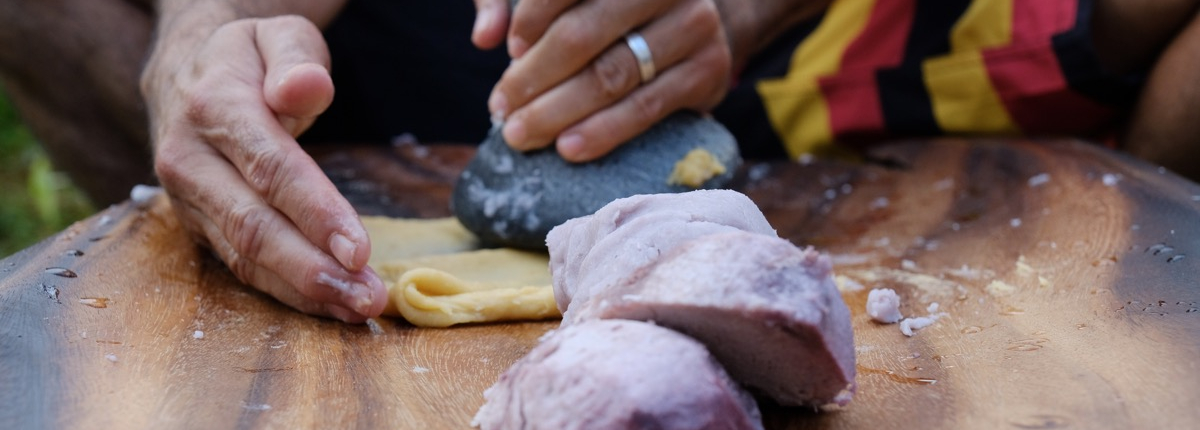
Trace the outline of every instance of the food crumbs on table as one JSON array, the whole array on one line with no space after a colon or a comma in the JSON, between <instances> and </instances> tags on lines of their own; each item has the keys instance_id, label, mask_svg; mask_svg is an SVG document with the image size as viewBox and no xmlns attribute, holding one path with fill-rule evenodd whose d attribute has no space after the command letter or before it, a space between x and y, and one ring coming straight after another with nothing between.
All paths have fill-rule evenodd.
<instances>
[{"instance_id":1,"label":"food crumbs on table","mask_svg":"<svg viewBox=\"0 0 1200 430\"><path fill-rule=\"evenodd\" d=\"M366 324L372 334L376 336L384 334L384 330L379 323L375 318L367 319Z\"/></svg>"},{"instance_id":2,"label":"food crumbs on table","mask_svg":"<svg viewBox=\"0 0 1200 430\"><path fill-rule=\"evenodd\" d=\"M1029 178L1028 184L1031 188L1040 186L1045 184L1049 182L1051 178L1050 174L1046 173L1040 173Z\"/></svg>"},{"instance_id":3,"label":"food crumbs on table","mask_svg":"<svg viewBox=\"0 0 1200 430\"><path fill-rule=\"evenodd\" d=\"M878 288L870 291L868 297L866 304L866 312L873 320L880 323L889 324L900 321L903 317L899 310L900 298L893 289Z\"/></svg>"}]
</instances>

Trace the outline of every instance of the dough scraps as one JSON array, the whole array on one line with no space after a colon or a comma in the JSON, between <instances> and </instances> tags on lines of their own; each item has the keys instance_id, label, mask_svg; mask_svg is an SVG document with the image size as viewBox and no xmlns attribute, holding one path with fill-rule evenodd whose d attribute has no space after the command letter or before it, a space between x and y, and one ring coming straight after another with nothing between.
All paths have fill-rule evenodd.
<instances>
[{"instance_id":1,"label":"dough scraps","mask_svg":"<svg viewBox=\"0 0 1200 430\"><path fill-rule=\"evenodd\" d=\"M425 327L446 327L457 324L511 320L529 320L559 317L552 290L547 255L511 249L478 249L478 241L453 218L428 220L363 217L363 222L372 240L373 251L370 266L381 276L388 288L388 302L384 315L403 317L414 325Z\"/></svg>"},{"instance_id":2,"label":"dough scraps","mask_svg":"<svg viewBox=\"0 0 1200 430\"><path fill-rule=\"evenodd\" d=\"M680 160L676 164L667 182L670 185L683 185L694 189L699 187L706 181L727 171L725 166L710 152L702 148L697 148L690 151Z\"/></svg>"}]
</instances>

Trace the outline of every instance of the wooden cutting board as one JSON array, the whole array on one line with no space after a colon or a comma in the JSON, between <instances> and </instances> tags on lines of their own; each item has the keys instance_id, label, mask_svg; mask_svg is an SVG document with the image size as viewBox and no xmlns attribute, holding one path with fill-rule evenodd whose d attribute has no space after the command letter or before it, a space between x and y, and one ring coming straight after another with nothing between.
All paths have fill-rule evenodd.
<instances>
[{"instance_id":1,"label":"wooden cutting board","mask_svg":"<svg viewBox=\"0 0 1200 430\"><path fill-rule=\"evenodd\" d=\"M874 151L870 163L749 163L740 171L736 186L754 199L783 237L829 252L846 289L844 297L852 309L858 365L858 394L847 408L821 413L762 404L768 429L860 428L1193 428L1200 416L1200 252L1200 186L1097 146L1079 142L947 141L897 143ZM215 259L191 243L163 198L147 209L117 204L0 263L0 428L467 428L486 388L556 322L544 322L419 329L397 320L381 320L382 333L300 314L241 284ZM363 213L408 217L444 217L450 184L474 150L457 146L410 147L331 147L316 151L319 163ZM863 311L867 290L878 287L897 289L906 315L924 315L934 301L947 316L908 338L894 325L873 324Z\"/></svg>"}]
</instances>

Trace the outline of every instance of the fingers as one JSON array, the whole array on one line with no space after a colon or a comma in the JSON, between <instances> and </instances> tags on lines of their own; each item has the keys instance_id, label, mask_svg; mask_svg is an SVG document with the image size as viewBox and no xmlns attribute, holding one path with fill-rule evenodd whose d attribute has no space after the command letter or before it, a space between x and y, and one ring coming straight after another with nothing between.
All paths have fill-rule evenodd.
<instances>
[{"instance_id":1,"label":"fingers","mask_svg":"<svg viewBox=\"0 0 1200 430\"><path fill-rule=\"evenodd\" d=\"M328 71L330 61L328 51L319 29L306 19L296 16L287 16L257 21L255 25L255 41L262 58L266 72L262 90L267 104L293 137L303 133L332 102L334 90L332 80Z\"/></svg>"},{"instance_id":2,"label":"fingers","mask_svg":"<svg viewBox=\"0 0 1200 430\"><path fill-rule=\"evenodd\" d=\"M710 85L714 64L726 64L730 61L728 50L711 49L705 51L693 61L671 69L647 85L641 87L614 105L590 116L585 120L563 132L557 142L558 152L567 160L577 162L591 161L608 153L622 143L631 139L680 108L705 111L718 104L727 87Z\"/></svg>"},{"instance_id":3,"label":"fingers","mask_svg":"<svg viewBox=\"0 0 1200 430\"><path fill-rule=\"evenodd\" d=\"M622 39L610 47L583 70L511 114L505 122L505 138L515 150L530 150L540 148L552 143L560 132L591 114L611 105L629 94L641 84L641 76L637 60L628 45ZM710 20L705 20L703 14L692 11L667 15L639 31L650 46L655 67L660 70L669 69L703 48L707 40L674 37L680 28L688 28L700 32L716 31L717 25ZM695 100L681 101L683 105L697 104Z\"/></svg>"},{"instance_id":4,"label":"fingers","mask_svg":"<svg viewBox=\"0 0 1200 430\"><path fill-rule=\"evenodd\" d=\"M475 0L477 13L472 32L472 41L479 49L491 49L497 47L504 39L505 33L508 27L509 17L508 0Z\"/></svg>"},{"instance_id":5,"label":"fingers","mask_svg":"<svg viewBox=\"0 0 1200 430\"><path fill-rule=\"evenodd\" d=\"M638 31L648 44L658 76L649 82L642 83L638 62L622 37L628 32L623 32L584 66L542 90L542 86L554 79L547 58L567 58L567 53L551 53L551 47L566 49L571 43L551 43L554 39L565 36L554 34L556 28L570 16L590 4L614 4L618 2L589 2L569 9L549 27L547 31L520 61L514 62L495 89L488 108L512 108L505 119L503 133L505 140L516 150L530 150L546 146L557 140L557 149L564 158L573 161L587 161L600 157L676 110L683 109L708 111L724 97L732 72L732 62L728 43L717 8L710 0L684 0L673 4L664 14L652 16ZM523 86L533 94L524 99L515 98L511 89ZM687 29L688 37L680 37L680 29ZM523 104L507 104L515 100ZM517 10L518 16L526 12Z\"/></svg>"},{"instance_id":6,"label":"fingers","mask_svg":"<svg viewBox=\"0 0 1200 430\"><path fill-rule=\"evenodd\" d=\"M515 59L521 58L528 50L531 44L539 40L554 20L579 0L547 0L535 3L530 1L518 2L513 13L511 26L508 38L508 48L510 56Z\"/></svg>"},{"instance_id":7,"label":"fingers","mask_svg":"<svg viewBox=\"0 0 1200 430\"><path fill-rule=\"evenodd\" d=\"M196 127L196 138L217 149L237 170L243 180L268 204L281 212L314 243L351 271L361 270L369 259L370 242L353 208L345 200L315 163L276 119L276 114L264 104L261 94L262 83L254 87L240 88L227 81L263 82L267 77L249 72L241 72L239 76L223 79L214 78L193 90L189 119ZM239 38L238 32L261 33L260 20L240 26L223 27L214 38L222 37ZM204 55L229 56L231 51L222 45L213 45Z\"/></svg>"},{"instance_id":8,"label":"fingers","mask_svg":"<svg viewBox=\"0 0 1200 430\"><path fill-rule=\"evenodd\" d=\"M371 246L357 215L292 136L307 125L296 125L326 108L332 87L322 84L328 59L323 44L306 48L288 44L312 44L312 24L294 17L265 20L241 20L219 27L189 61L170 74L174 80L151 100L155 111L156 173L169 191L186 226L203 237L240 279L303 311L354 321L380 313L387 300L381 280L366 266ZM295 119L294 128L285 123L287 118Z\"/></svg>"},{"instance_id":9,"label":"fingers","mask_svg":"<svg viewBox=\"0 0 1200 430\"><path fill-rule=\"evenodd\" d=\"M505 117L515 109L523 105L582 69L598 55L636 26L648 21L662 12L665 2L583 2L572 7L556 17L546 30L545 34L529 47L527 51L507 69L488 100L488 107L494 116ZM523 4L519 3L517 13L524 13ZM514 39L509 38L510 47L514 44ZM521 41L517 39L518 49Z\"/></svg>"},{"instance_id":10,"label":"fingers","mask_svg":"<svg viewBox=\"0 0 1200 430\"><path fill-rule=\"evenodd\" d=\"M175 167L164 170L164 181L176 188L189 191L175 195L174 205L189 228L202 234L213 249L240 280L253 285L283 302L304 312L334 317L351 322L378 315L386 302L386 289L374 272L369 270L353 273L346 270L301 235L279 212L257 197L253 191L237 180L237 172L221 155L211 151L200 150L188 154L189 163L171 163L173 154L168 153L161 158Z\"/></svg>"}]
</instances>

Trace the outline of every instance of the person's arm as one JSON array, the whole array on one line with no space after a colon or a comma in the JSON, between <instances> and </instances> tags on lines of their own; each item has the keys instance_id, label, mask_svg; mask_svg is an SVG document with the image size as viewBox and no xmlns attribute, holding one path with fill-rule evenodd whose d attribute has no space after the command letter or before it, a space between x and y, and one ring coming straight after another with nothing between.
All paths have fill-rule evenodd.
<instances>
[{"instance_id":1,"label":"person's arm","mask_svg":"<svg viewBox=\"0 0 1200 430\"><path fill-rule=\"evenodd\" d=\"M1149 70L1146 83L1132 112L1127 132L1123 139L1123 147L1134 155L1165 167L1193 180L1200 180L1200 121L1196 120L1200 113L1200 59L1195 55L1200 48L1200 0L1099 0L1094 18L1096 52L1107 69L1121 74L1134 70Z\"/></svg>"},{"instance_id":2,"label":"person's arm","mask_svg":"<svg viewBox=\"0 0 1200 430\"><path fill-rule=\"evenodd\" d=\"M821 13L833 0L716 0L729 41L732 57L733 70L740 71L749 60L785 32L800 23Z\"/></svg>"},{"instance_id":3,"label":"person's arm","mask_svg":"<svg viewBox=\"0 0 1200 430\"><path fill-rule=\"evenodd\" d=\"M795 23L820 11L829 0L706 0L600 1L578 3L570 0L520 3L510 14L506 0L476 0L479 12L472 40L483 49L496 46L507 36L509 52L515 59L494 90L489 100L489 109L496 117L504 119L503 137L517 150L544 148L557 140L557 151L570 161L586 161L598 158L680 108L706 113L724 98L734 72L754 54ZM640 32L649 46L658 76L642 83L637 61L622 39L632 31Z\"/></svg>"},{"instance_id":4,"label":"person's arm","mask_svg":"<svg viewBox=\"0 0 1200 430\"><path fill-rule=\"evenodd\" d=\"M332 101L333 87L329 74L329 54L318 26L330 22L345 1L161 0L156 42L142 77L141 87L150 114L156 171L183 223L200 242L210 247L240 279L302 311L357 323L381 313L387 297L382 281L366 265L371 245L356 213L295 140Z\"/></svg>"}]
</instances>

